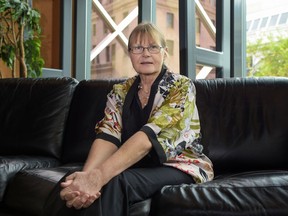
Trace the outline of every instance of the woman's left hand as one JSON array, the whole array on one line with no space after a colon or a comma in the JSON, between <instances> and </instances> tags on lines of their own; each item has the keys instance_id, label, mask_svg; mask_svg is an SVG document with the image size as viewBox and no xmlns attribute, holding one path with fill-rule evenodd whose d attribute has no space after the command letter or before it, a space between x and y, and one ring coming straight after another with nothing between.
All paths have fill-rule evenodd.
<instances>
[{"instance_id":1,"label":"woman's left hand","mask_svg":"<svg viewBox=\"0 0 288 216\"><path fill-rule=\"evenodd\" d=\"M89 171L76 172L66 177L65 181L61 183L62 188L63 188L60 193L60 195L61 199L66 201L67 208L68 207L75 207L76 209L85 208L89 207L95 200L99 198L101 194L100 191L103 185L102 180L102 175L100 171L98 170L94 170L92 171L87 172Z\"/></svg>"}]
</instances>

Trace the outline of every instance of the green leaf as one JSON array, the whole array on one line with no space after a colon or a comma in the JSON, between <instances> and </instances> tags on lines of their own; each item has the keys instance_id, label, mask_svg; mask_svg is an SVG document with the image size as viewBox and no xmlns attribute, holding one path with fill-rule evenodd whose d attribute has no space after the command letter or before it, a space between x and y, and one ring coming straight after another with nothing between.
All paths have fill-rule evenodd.
<instances>
[{"instance_id":1,"label":"green leaf","mask_svg":"<svg viewBox=\"0 0 288 216\"><path fill-rule=\"evenodd\" d=\"M4 45L3 47L2 45L0 52L2 60L4 61L9 68L12 68L13 66L14 61L15 57L15 50L13 46L9 45Z\"/></svg>"},{"instance_id":2,"label":"green leaf","mask_svg":"<svg viewBox=\"0 0 288 216\"><path fill-rule=\"evenodd\" d=\"M29 77L37 77L42 75L42 69L44 65L44 61L41 57L41 53L40 51L41 45L41 41L39 38L41 33L40 20L41 14L36 10L30 7L27 0L0 0L0 58L6 63L8 67L12 68L14 64L15 56L15 50L19 49L20 44L8 44L7 34L11 34L20 35L16 32L12 32L13 30L11 26L7 26L3 18L12 19L13 22L18 24L19 26L23 26L25 30L24 39L23 37L25 52L25 60L28 71ZM20 41L18 37L16 41Z\"/></svg>"},{"instance_id":3,"label":"green leaf","mask_svg":"<svg viewBox=\"0 0 288 216\"><path fill-rule=\"evenodd\" d=\"M250 69L249 76L283 76L288 77L288 38L285 36L280 36L276 38L271 35L269 35L264 39L259 40L252 44L247 44L247 63L251 58L255 58L260 59L258 63L253 65Z\"/></svg>"},{"instance_id":4,"label":"green leaf","mask_svg":"<svg viewBox=\"0 0 288 216\"><path fill-rule=\"evenodd\" d=\"M42 69L44 65L44 60L41 56L40 50L41 46L41 41L39 38L35 38L33 39L29 39L25 41L25 58L27 66L28 72L28 76L31 77L38 77L42 75Z\"/></svg>"}]
</instances>

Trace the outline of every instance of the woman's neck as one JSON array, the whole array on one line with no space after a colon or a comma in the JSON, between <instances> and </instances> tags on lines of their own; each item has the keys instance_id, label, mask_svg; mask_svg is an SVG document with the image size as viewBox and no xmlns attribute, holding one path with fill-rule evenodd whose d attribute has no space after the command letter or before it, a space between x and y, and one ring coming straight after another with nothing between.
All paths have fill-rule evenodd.
<instances>
[{"instance_id":1,"label":"woman's neck","mask_svg":"<svg viewBox=\"0 0 288 216\"><path fill-rule=\"evenodd\" d=\"M139 84L139 88L140 88L146 92L150 91L151 88L154 82L160 74L162 70L160 70L160 71L156 73L146 74L139 74L140 79Z\"/></svg>"},{"instance_id":2,"label":"woman's neck","mask_svg":"<svg viewBox=\"0 0 288 216\"><path fill-rule=\"evenodd\" d=\"M139 85L142 89L146 91L149 90L150 92L151 87L158 76L160 74L155 75L157 74L144 75L142 74L138 75L140 76L140 81Z\"/></svg>"}]
</instances>

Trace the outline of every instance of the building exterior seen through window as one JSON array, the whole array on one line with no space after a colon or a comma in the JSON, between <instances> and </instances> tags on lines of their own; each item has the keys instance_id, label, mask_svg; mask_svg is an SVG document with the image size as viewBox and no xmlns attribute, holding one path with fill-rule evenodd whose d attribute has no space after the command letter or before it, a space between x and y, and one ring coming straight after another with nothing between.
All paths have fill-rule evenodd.
<instances>
[{"instance_id":1,"label":"building exterior seen through window","mask_svg":"<svg viewBox=\"0 0 288 216\"><path fill-rule=\"evenodd\" d=\"M246 25L247 35L247 76L281 76L288 77L288 33L288 1L284 0L262 1L264 0L247 0L247 21Z\"/></svg>"},{"instance_id":2,"label":"building exterior seen through window","mask_svg":"<svg viewBox=\"0 0 288 216\"><path fill-rule=\"evenodd\" d=\"M132 30L137 25L138 19L138 0L92 0L91 29L91 79L120 78L129 77L135 74L134 70L130 62L127 47L128 37ZM247 76L288 76L288 59L287 37L288 27L288 0L282 0L264 1L262 0L246 0L246 16L247 68L246 66ZM62 17L62 0L33 0L33 7L39 10L41 14L42 40L41 54L45 60L44 67L59 70L63 68L62 62L63 54L62 37L63 37L61 17ZM156 0L156 23L166 36L169 55L166 63L170 69L176 72L180 72L179 49L179 11L178 6L180 0ZM216 46L215 40L216 36L211 33L211 29L207 28L207 21L203 20L203 15L196 10L195 17L195 43L197 47L209 50L215 50ZM216 8L217 0L195 0L196 8L200 5L204 12L204 16L209 20L209 25L215 28L217 23L216 16ZM198 78L208 79L215 78L215 67L212 67L198 64L195 69ZM273 64L267 65L267 57Z\"/></svg>"},{"instance_id":3,"label":"building exterior seen through window","mask_svg":"<svg viewBox=\"0 0 288 216\"><path fill-rule=\"evenodd\" d=\"M117 78L129 77L135 75L134 70L131 65L127 50L127 40L133 28L137 25L138 17L138 0L102 0L92 6L92 18L91 22L93 33L91 39L91 47L93 47L91 54L93 59L98 59L95 61L91 60L91 78L96 79L101 79L110 77ZM180 69L179 62L179 27L178 0L156 0L156 25L162 30L166 37L169 56L165 63L172 70L178 74ZM197 21L197 29L195 30L197 46L214 50L215 48L215 40L210 35L200 18ZM216 24L216 0L203 0L201 4L209 17L212 23ZM211 68L205 78L214 78L213 68ZM200 71L203 66L198 65L196 69ZM117 36L116 32L118 32L121 31ZM198 18L198 14L194 15Z\"/></svg>"}]
</instances>

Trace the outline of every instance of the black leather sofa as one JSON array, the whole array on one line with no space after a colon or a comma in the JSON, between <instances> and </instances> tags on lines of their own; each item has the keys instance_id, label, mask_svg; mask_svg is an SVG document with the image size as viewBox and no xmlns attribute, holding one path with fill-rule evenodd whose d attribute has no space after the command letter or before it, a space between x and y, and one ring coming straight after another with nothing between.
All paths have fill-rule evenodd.
<instances>
[{"instance_id":1,"label":"black leather sofa","mask_svg":"<svg viewBox=\"0 0 288 216\"><path fill-rule=\"evenodd\" d=\"M168 185L161 189L152 199L132 205L130 215L151 215L156 216L189 215L246 215L288 215L288 93L288 78L269 78L237 78L194 81L197 91L197 101L202 129L202 142L205 148L205 152L214 163L215 177L213 181L198 185ZM60 199L50 192L67 171L80 169L86 157L95 135L94 130L95 123L102 118L106 100L106 96L113 84L122 80L85 80L80 82L71 78L40 78L36 79L0 79L0 216L20 216L53 215L54 205Z\"/></svg>"}]
</instances>

